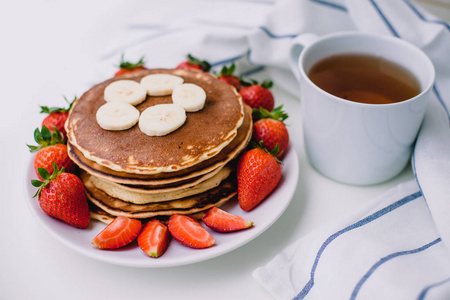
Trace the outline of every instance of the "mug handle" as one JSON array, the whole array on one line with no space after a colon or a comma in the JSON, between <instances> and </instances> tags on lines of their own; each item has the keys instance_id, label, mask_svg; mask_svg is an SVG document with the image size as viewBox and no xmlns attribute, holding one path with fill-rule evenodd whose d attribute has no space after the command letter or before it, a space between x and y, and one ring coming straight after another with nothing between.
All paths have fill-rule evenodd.
<instances>
[{"instance_id":1,"label":"mug handle","mask_svg":"<svg viewBox=\"0 0 450 300\"><path fill-rule=\"evenodd\" d=\"M289 61L290 67L292 71L298 82L300 82L299 59L300 55L304 48L308 46L318 39L318 35L311 33L304 33L298 35L292 40L292 44L290 50L290 57Z\"/></svg>"}]
</instances>

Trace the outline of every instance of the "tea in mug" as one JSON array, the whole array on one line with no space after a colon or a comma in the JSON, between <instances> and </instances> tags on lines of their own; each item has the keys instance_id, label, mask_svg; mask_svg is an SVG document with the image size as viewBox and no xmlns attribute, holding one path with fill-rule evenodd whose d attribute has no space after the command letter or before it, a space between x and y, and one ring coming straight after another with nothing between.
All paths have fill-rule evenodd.
<instances>
[{"instance_id":1,"label":"tea in mug","mask_svg":"<svg viewBox=\"0 0 450 300\"><path fill-rule=\"evenodd\" d=\"M388 104L403 101L414 97L420 93L420 86L416 78L407 70L399 65L382 58L370 55L350 54L343 54L329 57L317 62L309 71L308 76L312 82L325 91L336 96L347 100L364 103L375 104Z\"/></svg>"}]
</instances>

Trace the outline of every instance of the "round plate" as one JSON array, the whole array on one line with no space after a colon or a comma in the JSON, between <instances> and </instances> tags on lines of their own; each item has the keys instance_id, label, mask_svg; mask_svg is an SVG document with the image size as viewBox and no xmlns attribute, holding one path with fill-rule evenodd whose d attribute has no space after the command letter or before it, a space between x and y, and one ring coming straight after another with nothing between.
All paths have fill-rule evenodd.
<instances>
[{"instance_id":1,"label":"round plate","mask_svg":"<svg viewBox=\"0 0 450 300\"><path fill-rule=\"evenodd\" d=\"M27 203L32 213L43 227L61 242L76 251L91 258L108 263L126 266L149 268L179 266L198 262L213 258L231 251L251 241L270 227L282 214L291 201L297 185L299 169L297 154L293 147L289 147L283 160L283 175L278 186L271 195L250 212L243 211L235 199L221 207L227 211L254 222L254 227L245 230L229 233L221 233L215 232L204 226L216 240L215 246L205 249L192 249L182 245L173 239L164 255L156 259L148 257L139 247L136 241L127 246L114 250L99 250L91 244L91 240L107 225L95 220L91 221L87 229L79 229L71 226L48 215L42 211L36 198L32 198L37 189L31 185L30 180L37 178L31 161L27 176L26 187L29 195Z\"/></svg>"}]
</instances>

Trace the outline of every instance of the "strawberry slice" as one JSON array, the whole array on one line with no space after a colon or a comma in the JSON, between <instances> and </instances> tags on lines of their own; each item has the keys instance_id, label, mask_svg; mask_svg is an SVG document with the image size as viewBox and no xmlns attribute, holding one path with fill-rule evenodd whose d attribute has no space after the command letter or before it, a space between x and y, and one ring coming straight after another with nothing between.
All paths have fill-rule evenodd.
<instances>
[{"instance_id":1,"label":"strawberry slice","mask_svg":"<svg viewBox=\"0 0 450 300\"><path fill-rule=\"evenodd\" d=\"M91 241L94 246L101 249L114 249L119 248L128 244L132 242L138 235L141 229L142 225L140 220L120 216L117 217L106 227Z\"/></svg>"},{"instance_id":2,"label":"strawberry slice","mask_svg":"<svg viewBox=\"0 0 450 300\"><path fill-rule=\"evenodd\" d=\"M197 249L210 247L215 243L215 239L211 236L207 230L201 226L199 222L193 218L189 216L174 214L169 218L168 228L171 234L177 241L186 246Z\"/></svg>"},{"instance_id":3,"label":"strawberry slice","mask_svg":"<svg viewBox=\"0 0 450 300\"><path fill-rule=\"evenodd\" d=\"M215 231L222 232L229 232L236 231L248 228L252 226L253 222L245 219L241 217L227 212L223 210L216 207L212 207L214 208L209 209L207 213L203 216L202 220L207 226Z\"/></svg>"},{"instance_id":4,"label":"strawberry slice","mask_svg":"<svg viewBox=\"0 0 450 300\"><path fill-rule=\"evenodd\" d=\"M167 228L161 221L154 219L145 224L142 229L140 234L138 236L137 240L140 247L145 253L151 257L159 257L163 255L167 248L169 240L169 232Z\"/></svg>"}]
</instances>

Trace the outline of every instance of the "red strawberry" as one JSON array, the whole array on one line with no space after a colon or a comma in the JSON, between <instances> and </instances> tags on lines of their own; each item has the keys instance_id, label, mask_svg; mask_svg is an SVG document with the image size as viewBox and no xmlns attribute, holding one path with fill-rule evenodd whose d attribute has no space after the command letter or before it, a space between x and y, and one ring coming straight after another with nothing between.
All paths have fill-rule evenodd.
<instances>
[{"instance_id":1,"label":"red strawberry","mask_svg":"<svg viewBox=\"0 0 450 300\"><path fill-rule=\"evenodd\" d=\"M169 218L168 227L171 234L177 241L186 246L197 249L210 247L215 243L215 239L211 236L207 230L201 226L199 222L193 218L189 216L174 214Z\"/></svg>"},{"instance_id":2,"label":"red strawberry","mask_svg":"<svg viewBox=\"0 0 450 300\"><path fill-rule=\"evenodd\" d=\"M51 216L78 228L86 228L90 221L90 214L87 200L83 183L78 177L72 174L64 172L64 167L60 171L55 163L52 175L44 168L39 168L39 173L44 181L35 180L31 180L32 185L39 188L34 197L38 196L40 206L44 212Z\"/></svg>"},{"instance_id":3,"label":"red strawberry","mask_svg":"<svg viewBox=\"0 0 450 300\"><path fill-rule=\"evenodd\" d=\"M198 58L191 56L193 55L188 54L187 56L187 60L180 63L177 67L177 69L190 69L203 71L205 72L209 72L211 68L211 66L208 61L198 59Z\"/></svg>"},{"instance_id":4,"label":"red strawberry","mask_svg":"<svg viewBox=\"0 0 450 300\"><path fill-rule=\"evenodd\" d=\"M55 162L60 170L63 166L67 173L76 173L77 167L75 163L69 158L66 144L64 140L62 140L61 134L57 128L52 132L44 125L41 131L37 128L34 133L35 140L38 144L38 146L33 146L27 145L32 153L37 152L34 158L34 166L36 173L42 181L44 179L39 175L38 168L45 168L49 173L53 173L54 171L52 163Z\"/></svg>"},{"instance_id":5,"label":"red strawberry","mask_svg":"<svg viewBox=\"0 0 450 300\"><path fill-rule=\"evenodd\" d=\"M137 219L133 219L121 216L118 216L109 224L91 241L94 246L100 249L114 249L122 247L131 243L137 237L141 230L142 226L141 221Z\"/></svg>"},{"instance_id":6,"label":"red strawberry","mask_svg":"<svg viewBox=\"0 0 450 300\"><path fill-rule=\"evenodd\" d=\"M271 193L276 187L282 176L282 168L280 163L273 154L278 152L278 146L270 153L265 149L263 149L262 146L250 150L244 153L239 159L237 171L238 193L238 201L241 208L245 211L249 211L253 209Z\"/></svg>"},{"instance_id":7,"label":"red strawberry","mask_svg":"<svg viewBox=\"0 0 450 300\"><path fill-rule=\"evenodd\" d=\"M168 246L169 240L170 235L167 227L159 220L153 219L145 224L142 229L140 234L138 236L137 240L140 247L145 253L151 257L155 257L156 258L162 256L166 250Z\"/></svg>"},{"instance_id":8,"label":"red strawberry","mask_svg":"<svg viewBox=\"0 0 450 300\"><path fill-rule=\"evenodd\" d=\"M270 81L266 81L258 85L256 82L254 82L247 86L242 87L239 91L239 93L242 97L243 101L248 105L253 108L257 108L262 107L268 111L272 111L274 107L274 98L272 93L269 89L272 87L273 83Z\"/></svg>"},{"instance_id":9,"label":"red strawberry","mask_svg":"<svg viewBox=\"0 0 450 300\"><path fill-rule=\"evenodd\" d=\"M275 147L277 144L279 147L279 151L277 155L278 158L282 158L284 155L286 150L289 143L289 134L285 125L284 120L289 117L282 109L282 105L276 108L270 112L262 108L253 110L253 115L255 122L253 126L253 140L258 143L262 140L265 147L270 153Z\"/></svg>"},{"instance_id":10,"label":"red strawberry","mask_svg":"<svg viewBox=\"0 0 450 300\"><path fill-rule=\"evenodd\" d=\"M241 79L235 76L234 77L235 65L233 62L230 67L224 66L222 68L218 76L218 79L225 82L226 83L235 87L238 91L242 88Z\"/></svg>"},{"instance_id":11,"label":"red strawberry","mask_svg":"<svg viewBox=\"0 0 450 300\"><path fill-rule=\"evenodd\" d=\"M124 57L122 54L121 59L119 66L119 70L114 74L114 77L122 75L133 72L139 70L143 70L147 69L145 66L144 57L141 57L139 61L135 63L127 62L129 61L124 61Z\"/></svg>"},{"instance_id":12,"label":"red strawberry","mask_svg":"<svg viewBox=\"0 0 450 300\"><path fill-rule=\"evenodd\" d=\"M236 231L248 228L252 226L253 222L245 219L239 216L231 214L223 210L216 207L212 207L214 208L209 209L207 213L203 216L202 220L207 226L215 231L222 232L227 232Z\"/></svg>"},{"instance_id":13,"label":"red strawberry","mask_svg":"<svg viewBox=\"0 0 450 300\"><path fill-rule=\"evenodd\" d=\"M66 138L66 133L64 125L68 117L69 112L74 103L77 98L76 97L70 102L64 97L65 101L69 104L68 108L53 107L41 106L41 113L45 113L49 115L42 121L42 127L44 125L50 129L50 131L54 131L54 126L60 131L64 138Z\"/></svg>"}]
</instances>

